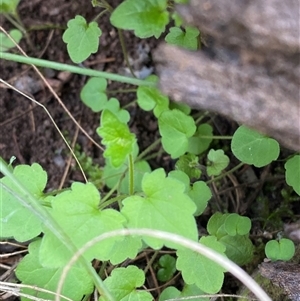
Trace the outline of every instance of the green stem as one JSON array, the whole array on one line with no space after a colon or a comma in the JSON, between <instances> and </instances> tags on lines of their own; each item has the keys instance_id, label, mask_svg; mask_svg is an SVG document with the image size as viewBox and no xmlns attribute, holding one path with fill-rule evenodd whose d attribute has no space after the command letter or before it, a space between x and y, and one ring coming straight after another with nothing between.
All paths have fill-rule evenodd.
<instances>
[{"instance_id":1,"label":"green stem","mask_svg":"<svg viewBox=\"0 0 300 301\"><path fill-rule=\"evenodd\" d=\"M119 196L112 198L108 199L110 200L105 201L100 204L99 209L100 211L104 209L110 205L116 203L117 201L119 205L119 201L120 202L128 196L126 195L119 195Z\"/></svg>"},{"instance_id":2,"label":"green stem","mask_svg":"<svg viewBox=\"0 0 300 301\"><path fill-rule=\"evenodd\" d=\"M102 11L92 20L95 22L103 15L109 10L106 9Z\"/></svg>"},{"instance_id":3,"label":"green stem","mask_svg":"<svg viewBox=\"0 0 300 301\"><path fill-rule=\"evenodd\" d=\"M132 154L130 154L128 159L129 163L128 169L129 181L129 194L132 195L134 194L134 162Z\"/></svg>"},{"instance_id":4,"label":"green stem","mask_svg":"<svg viewBox=\"0 0 300 301\"><path fill-rule=\"evenodd\" d=\"M211 135L213 136L205 135L199 135L198 137L202 139L215 139L226 140L230 140L234 137L232 136L219 136L215 135L217 136Z\"/></svg>"},{"instance_id":5,"label":"green stem","mask_svg":"<svg viewBox=\"0 0 300 301\"><path fill-rule=\"evenodd\" d=\"M61 241L67 249L68 249L74 254L78 251L77 248L69 237L57 223L55 219L52 216L44 207L40 205L38 201L23 185L15 176L10 170L5 161L1 159L0 162L0 172L4 174L14 185L14 190L7 186L3 183L0 183L4 190L5 190L15 198L17 199L21 206L25 207L33 213L49 231L55 235L59 241ZM109 300L114 301L114 299L101 280L98 276L94 268L90 264L82 255L78 258L80 262L87 271L93 280L99 292L109 299Z\"/></svg>"},{"instance_id":6,"label":"green stem","mask_svg":"<svg viewBox=\"0 0 300 301\"><path fill-rule=\"evenodd\" d=\"M16 20L8 14L3 14L6 19L19 30L25 35L26 35L26 31L24 27L21 27L23 26L16 21L18 20Z\"/></svg>"},{"instance_id":7,"label":"green stem","mask_svg":"<svg viewBox=\"0 0 300 301\"><path fill-rule=\"evenodd\" d=\"M106 79L139 86L143 86L156 87L156 83L144 80L142 80L130 77L122 76L117 74L89 69L61 63L40 59L13 54L4 52L0 52L0 59L18 62L20 63L31 64L40 67L48 68L61 71L67 71L73 73L94 77L102 77Z\"/></svg>"},{"instance_id":8,"label":"green stem","mask_svg":"<svg viewBox=\"0 0 300 301\"><path fill-rule=\"evenodd\" d=\"M245 164L242 162L240 163L236 166L230 170L220 175L219 176L212 179L206 182L206 184L209 184L220 179L221 179L229 174L230 174L237 170Z\"/></svg>"},{"instance_id":9,"label":"green stem","mask_svg":"<svg viewBox=\"0 0 300 301\"><path fill-rule=\"evenodd\" d=\"M136 160L137 161L138 161L145 157L145 155L146 155L151 151L161 142L161 138L158 139L149 146L142 152L139 155Z\"/></svg>"}]
</instances>

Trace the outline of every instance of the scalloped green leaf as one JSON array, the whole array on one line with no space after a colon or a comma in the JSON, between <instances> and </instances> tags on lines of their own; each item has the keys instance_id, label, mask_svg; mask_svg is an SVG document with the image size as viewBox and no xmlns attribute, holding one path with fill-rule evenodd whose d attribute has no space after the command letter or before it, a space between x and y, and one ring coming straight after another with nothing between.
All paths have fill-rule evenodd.
<instances>
[{"instance_id":1,"label":"scalloped green leaf","mask_svg":"<svg viewBox=\"0 0 300 301\"><path fill-rule=\"evenodd\" d=\"M207 156L208 160L207 167L207 174L210 176L214 175L216 176L218 175L228 166L229 162L229 157L225 155L223 150L220 149L218 150L211 149L208 154Z\"/></svg>"},{"instance_id":2,"label":"scalloped green leaf","mask_svg":"<svg viewBox=\"0 0 300 301\"><path fill-rule=\"evenodd\" d=\"M232 151L235 156L242 162L248 164L252 164L257 167L262 167L270 163L278 158L280 150L279 145L277 141L273 139L263 135L255 131L244 126L240 126L235 132L232 139L231 146Z\"/></svg>"},{"instance_id":3,"label":"scalloped green leaf","mask_svg":"<svg viewBox=\"0 0 300 301\"><path fill-rule=\"evenodd\" d=\"M240 235L244 235L249 234L251 227L251 221L248 217L237 215L239 214L234 213L229 215L228 215L226 219L224 224L225 230L230 236Z\"/></svg>"},{"instance_id":4,"label":"scalloped green leaf","mask_svg":"<svg viewBox=\"0 0 300 301\"><path fill-rule=\"evenodd\" d=\"M109 110L110 111L122 122L126 124L128 123L130 119L130 115L128 111L120 108L120 104L118 99L114 98L110 98L108 102L106 104L105 109Z\"/></svg>"},{"instance_id":5,"label":"scalloped green leaf","mask_svg":"<svg viewBox=\"0 0 300 301\"><path fill-rule=\"evenodd\" d=\"M116 27L127 30L134 30L135 35L140 38L147 38L153 36L159 38L161 34L165 31L165 28L169 21L169 12L167 11L168 1L166 0L145 0L141 1L131 0L125 0L114 10L110 18L111 24Z\"/></svg>"},{"instance_id":6,"label":"scalloped green leaf","mask_svg":"<svg viewBox=\"0 0 300 301\"><path fill-rule=\"evenodd\" d=\"M171 27L169 31L169 32L165 38L165 41L168 43L194 51L198 49L199 41L199 37L200 33L198 29L194 27L190 26L187 26L183 29L179 27Z\"/></svg>"},{"instance_id":7,"label":"scalloped green leaf","mask_svg":"<svg viewBox=\"0 0 300 301\"><path fill-rule=\"evenodd\" d=\"M11 41L9 37L8 37L3 33L1 31L0 36L0 51L3 52L4 52L16 46L15 45L12 41ZM17 30L18 29L14 29L10 31L9 32L10 36L14 39L17 44L19 43L23 36L21 31Z\"/></svg>"},{"instance_id":8,"label":"scalloped green leaf","mask_svg":"<svg viewBox=\"0 0 300 301\"><path fill-rule=\"evenodd\" d=\"M207 293L213 294L218 292L221 288L223 283L225 270L213 261L198 253L187 249L181 249L176 252L178 257L176 265L178 270L182 271L182 276L184 280L188 284L194 284L198 287L203 291ZM212 236L208 236L206 237L201 237L200 242L206 246L225 256L225 246L217 241L216 237Z\"/></svg>"},{"instance_id":9,"label":"scalloped green leaf","mask_svg":"<svg viewBox=\"0 0 300 301\"><path fill-rule=\"evenodd\" d=\"M131 133L127 125L120 121L117 116L107 109L102 112L101 117L101 125L97 129L98 135L102 137L102 144L106 145L106 149L103 154L105 158L109 158L111 165L116 168L120 167L123 164L127 157L132 151L134 145L136 141L135 135Z\"/></svg>"},{"instance_id":10,"label":"scalloped green leaf","mask_svg":"<svg viewBox=\"0 0 300 301\"><path fill-rule=\"evenodd\" d=\"M17 197L11 194L0 184L0 192L1 196L0 201L0 206L1 236L2 238L9 237L13 237L18 241L23 242L32 239L37 236L42 232L42 223L36 215L27 208L20 204ZM34 162L31 166L27 165L22 165L16 166L13 170L13 174L22 185L38 200L42 201L44 197L43 192L47 182L47 175L40 165ZM26 197L8 177L2 177L0 182L7 186L11 190L21 197L26 199Z\"/></svg>"},{"instance_id":11,"label":"scalloped green leaf","mask_svg":"<svg viewBox=\"0 0 300 301\"><path fill-rule=\"evenodd\" d=\"M287 161L284 166L286 171L285 173L286 179L287 184L293 187L294 191L300 196L300 155L296 155L289 159Z\"/></svg>"},{"instance_id":12,"label":"scalloped green leaf","mask_svg":"<svg viewBox=\"0 0 300 301\"><path fill-rule=\"evenodd\" d=\"M107 96L106 91L107 85L107 81L103 78L93 77L95 78L90 78L87 82L83 87L80 93L80 97L84 104L90 108L95 112L99 112L104 109L107 103Z\"/></svg>"},{"instance_id":13,"label":"scalloped green leaf","mask_svg":"<svg viewBox=\"0 0 300 301\"><path fill-rule=\"evenodd\" d=\"M106 232L123 228L125 221L124 217L116 210L110 209L99 210L100 199L100 195L96 187L92 183L84 184L76 182L72 184L71 189L63 192L52 198L52 210L50 211L57 223L69 237L72 242L78 249L86 243L96 237ZM40 253L40 261L44 266L53 267L61 267L70 259L71 255L70 251L66 248L62 242L55 237L52 233L45 229L45 235L42 242ZM89 261L95 258L102 260L110 260L110 251L114 249L115 243L123 239L118 237L108 239L94 245L84 253L84 257Z\"/></svg>"},{"instance_id":14,"label":"scalloped green leaf","mask_svg":"<svg viewBox=\"0 0 300 301\"><path fill-rule=\"evenodd\" d=\"M73 19L69 20L67 24L68 28L64 33L62 38L65 43L67 43L67 48L69 55L71 59L74 63L80 63L87 59L92 53L96 53L98 51L99 43L99 37L101 36L102 32L98 26L97 22L92 22L88 24L83 16L78 15Z\"/></svg>"},{"instance_id":15,"label":"scalloped green leaf","mask_svg":"<svg viewBox=\"0 0 300 301\"><path fill-rule=\"evenodd\" d=\"M198 155L202 153L208 149L210 144L212 140L213 133L213 129L210 125L205 123L206 124L201 124L197 129L196 133L193 136L189 138L188 145L188 152L193 154Z\"/></svg>"},{"instance_id":16,"label":"scalloped green leaf","mask_svg":"<svg viewBox=\"0 0 300 301\"><path fill-rule=\"evenodd\" d=\"M116 268L112 271L111 276L110 276L104 280L104 284L110 292L115 299L119 301L152 301L153 299L152 295L148 292L140 290L137 290L137 288L142 286L145 281L145 276L143 271L134 266L131 265L126 267ZM102 296L99 299L99 301L107 301L110 300Z\"/></svg>"},{"instance_id":17,"label":"scalloped green leaf","mask_svg":"<svg viewBox=\"0 0 300 301\"><path fill-rule=\"evenodd\" d=\"M158 262L160 268L159 269L157 272L157 279L160 281L165 282L170 280L173 276L176 271L176 259L172 256L168 254L165 254L161 256Z\"/></svg>"},{"instance_id":18,"label":"scalloped green leaf","mask_svg":"<svg viewBox=\"0 0 300 301\"><path fill-rule=\"evenodd\" d=\"M46 292L37 291L34 287L39 287L43 289L49 290L55 293L64 267L57 268L53 267L44 267L39 260L39 252L41 243L40 239L29 244L29 253L21 260L16 269L16 274L17 278L27 285L32 285L33 289L27 288L22 288L20 292L34 296L40 300L54 300L54 294L44 293ZM80 301L84 295L92 293L94 286L91 278L84 268L77 266L72 266L65 279L62 291L62 295L63 295L75 301ZM31 300L26 298L22 298L22 300Z\"/></svg>"},{"instance_id":19,"label":"scalloped green leaf","mask_svg":"<svg viewBox=\"0 0 300 301\"><path fill-rule=\"evenodd\" d=\"M159 129L160 133L162 137L162 145L166 152L170 154L172 158L177 158L182 155L187 151L189 138L194 134L196 130L196 126L194 121L192 117L186 115L182 112L175 109L171 110L162 112L158 119Z\"/></svg>"},{"instance_id":20,"label":"scalloped green leaf","mask_svg":"<svg viewBox=\"0 0 300 301\"><path fill-rule=\"evenodd\" d=\"M181 235L197 242L198 233L195 220L193 214L196 209L195 205L189 197L184 193L185 189L185 185L177 180L166 176L164 169L158 169L148 174L145 174L142 181L142 188L145 196L134 195L123 200L123 207L121 211L128 221L127 226L130 228L145 228L161 230ZM144 236L143 239L148 245L155 249L161 248L164 244L161 240ZM174 244L166 241L165 245L172 248Z\"/></svg>"},{"instance_id":21,"label":"scalloped green leaf","mask_svg":"<svg viewBox=\"0 0 300 301\"><path fill-rule=\"evenodd\" d=\"M153 110L154 115L158 118L162 112L168 110L169 108L169 98L165 95L158 89L153 87L141 86L139 86L137 90L137 102L140 107L141 108L146 111L147 111ZM154 75L151 75L146 79L152 82L156 82L158 81L158 77Z\"/></svg>"},{"instance_id":22,"label":"scalloped green leaf","mask_svg":"<svg viewBox=\"0 0 300 301\"><path fill-rule=\"evenodd\" d=\"M295 252L295 247L294 242L289 239L283 238L278 241L274 240L272 240L268 241L265 247L265 252L267 257L273 261L280 260L288 261L289 260L294 256Z\"/></svg>"}]
</instances>

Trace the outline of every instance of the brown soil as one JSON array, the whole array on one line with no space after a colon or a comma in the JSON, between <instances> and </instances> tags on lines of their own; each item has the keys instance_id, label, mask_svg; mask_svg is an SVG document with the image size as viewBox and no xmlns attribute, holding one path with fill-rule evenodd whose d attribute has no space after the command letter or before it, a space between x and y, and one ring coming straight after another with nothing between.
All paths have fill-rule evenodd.
<instances>
[{"instance_id":1,"label":"brown soil","mask_svg":"<svg viewBox=\"0 0 300 301\"><path fill-rule=\"evenodd\" d=\"M43 108L33 103L25 97L1 84L0 103L0 156L7 161L13 156L17 156L14 164L31 164L35 162L39 163L48 173L48 190L57 189L62 181L64 172L70 157L68 149ZM45 29L33 29L28 33L34 46L31 49L23 38L20 45L29 56L41 58L64 63L71 63L66 50L66 46L62 40L62 34L68 20L79 14L83 16L88 20L92 20L100 10L92 7L88 1L55 0L51 1L34 0L20 1L19 10L20 16L26 28L34 28L41 27ZM103 165L102 151L98 148L81 132L77 132L77 127L47 88L41 82L34 70L26 65L1 60L0 67L1 78L9 83L23 88L25 92L32 96L46 107L60 129L71 142L76 137L76 142L87 155L92 157L95 164ZM273 198L273 203L268 210L272 211L281 200L279 190L285 186L281 176L279 180L273 177L275 166L261 171L253 170L256 174L258 185L248 186L246 180L240 180L241 174L237 174L225 180L222 187L213 187L214 195L211 206L199 222L199 228L205 227L211 212L217 209L246 213L250 217L255 218L257 213L251 206L267 181L275 186L276 194L270 189L267 195ZM94 131L99 125L99 114L95 114L81 102L79 95L81 89L87 80L85 76L73 75L66 76L62 73L51 70L41 69L44 76L55 86L61 99L76 120L95 141L101 143L98 135ZM118 73L120 66L124 66L123 55L116 30L109 24L108 16L103 15L100 26L103 33L101 37L99 53L90 57L84 64L87 67ZM132 129L138 136L140 149L144 149L159 137L155 120L152 115L142 111L133 104L129 109L131 116L130 124ZM215 133L221 135L232 134L237 125L221 117L216 116L212 118L215 129ZM150 160L152 168L163 167L168 170L174 167L174 162L165 154ZM70 169L62 185L67 187L74 181L83 181L81 174L73 167L75 164L72 160ZM140 41L130 33L126 32L125 37L126 45L130 54L134 55ZM134 101L135 94L116 94L122 106ZM236 283L230 279L227 293L235 293L237 289ZM130 87L116 83L109 83L109 90ZM1 17L0 24L7 30L12 28L11 24ZM153 51L158 42L154 39L149 39L148 43ZM261 224L257 223L256 227L260 238L265 239L261 230ZM296 208L288 204L286 211L293 209L296 214ZM4 300L14 300L16 297L3 296ZM148 284L155 286L149 275ZM119 1L110 1L111 5L116 6ZM1 253L11 252L1 247ZM6 260L2 262L12 265L12 261ZM239 190L234 189L235 184L239 186Z\"/></svg>"}]
</instances>

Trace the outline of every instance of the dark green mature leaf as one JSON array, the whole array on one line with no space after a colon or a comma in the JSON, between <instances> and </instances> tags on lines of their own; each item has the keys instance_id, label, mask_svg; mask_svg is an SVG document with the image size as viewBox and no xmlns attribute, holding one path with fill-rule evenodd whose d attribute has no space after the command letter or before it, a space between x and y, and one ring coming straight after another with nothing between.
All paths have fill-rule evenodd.
<instances>
[{"instance_id":1,"label":"dark green mature leaf","mask_svg":"<svg viewBox=\"0 0 300 301\"><path fill-rule=\"evenodd\" d=\"M0 212L1 230L0 237L14 237L16 240L21 242L29 240L39 235L42 230L42 223L36 215L27 208L21 205L17 197L11 194L0 185L0 208L1 208ZM47 182L47 175L40 165L34 162L31 166L25 165L20 165L14 168L13 174L18 180L31 194L41 201L44 197L43 192ZM1 184L2 183L21 197L26 199L26 197L7 176L0 180Z\"/></svg>"},{"instance_id":2,"label":"dark green mature leaf","mask_svg":"<svg viewBox=\"0 0 300 301\"><path fill-rule=\"evenodd\" d=\"M288 185L292 186L295 192L300 196L300 155L295 155L297 156L294 156L287 161L284 166L286 171L285 176L286 174L286 181Z\"/></svg>"},{"instance_id":3,"label":"dark green mature leaf","mask_svg":"<svg viewBox=\"0 0 300 301\"><path fill-rule=\"evenodd\" d=\"M265 136L259 133L244 126L240 126L235 132L232 140L231 147L233 154L241 161L247 164L252 164L257 167L261 167L267 165L278 158L280 150L279 145L277 141L271 138Z\"/></svg>"},{"instance_id":4,"label":"dark green mature leaf","mask_svg":"<svg viewBox=\"0 0 300 301\"><path fill-rule=\"evenodd\" d=\"M111 24L118 28L129 30L134 30L135 36L142 38L147 38L153 36L157 38L165 31L165 27L169 21L169 14L167 10L168 2L167 0L145 0L141 1L131 0L125 0L114 10L110 18Z\"/></svg>"},{"instance_id":5,"label":"dark green mature leaf","mask_svg":"<svg viewBox=\"0 0 300 301\"><path fill-rule=\"evenodd\" d=\"M101 30L98 26L97 22L92 22L88 24L87 23L84 17L77 15L75 18L68 21L68 29L64 32L63 36L63 40L67 45L67 49L71 59L75 63L80 63L88 58L92 53L96 53L98 51L99 43L99 38L102 34Z\"/></svg>"},{"instance_id":6,"label":"dark green mature leaf","mask_svg":"<svg viewBox=\"0 0 300 301\"><path fill-rule=\"evenodd\" d=\"M127 219L129 228L145 228L161 230L181 235L196 241L198 236L198 232L193 214L196 208L191 199L184 193L185 189L185 185L177 180L172 178L167 178L164 169L158 169L149 174L145 174L142 181L142 188L144 193L144 197L137 195L126 198L123 202L123 207L121 212ZM156 238L143 237L144 241L150 246L155 249L161 248L164 244L169 247L174 247L174 243L164 242Z\"/></svg>"},{"instance_id":7,"label":"dark green mature leaf","mask_svg":"<svg viewBox=\"0 0 300 301\"><path fill-rule=\"evenodd\" d=\"M22 293L28 294L37 298L47 300L54 300L54 294L51 294L34 290L35 286L51 291L54 293L56 292L59 280L62 273L63 267L58 268L54 267L46 267L42 265L39 259L39 252L41 243L41 239L33 242L29 246L29 254L24 257L18 265L16 271L16 275L25 285L32 285L34 289L27 288L22 288ZM80 301L84 295L89 294L93 291L93 281L84 268L80 267L76 265L71 267L64 282L62 293L65 296L75 301ZM22 298L23 301L30 300L26 298Z\"/></svg>"},{"instance_id":8,"label":"dark green mature leaf","mask_svg":"<svg viewBox=\"0 0 300 301\"><path fill-rule=\"evenodd\" d=\"M160 268L157 273L157 277L159 281L161 281L165 282L170 280L173 276L176 271L176 259L172 256L168 254L165 254L161 256L158 262Z\"/></svg>"}]
</instances>

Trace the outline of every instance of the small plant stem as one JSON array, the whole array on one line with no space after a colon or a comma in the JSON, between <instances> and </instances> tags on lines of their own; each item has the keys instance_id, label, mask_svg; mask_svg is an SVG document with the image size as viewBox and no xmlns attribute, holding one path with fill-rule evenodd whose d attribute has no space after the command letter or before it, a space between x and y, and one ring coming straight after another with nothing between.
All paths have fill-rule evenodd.
<instances>
[{"instance_id":1,"label":"small plant stem","mask_svg":"<svg viewBox=\"0 0 300 301\"><path fill-rule=\"evenodd\" d=\"M119 195L121 196L116 196L118 197L111 198L107 201L101 203L99 207L99 210L102 210L112 204L118 202L119 205L119 201L120 202L128 196L126 195Z\"/></svg>"},{"instance_id":2,"label":"small plant stem","mask_svg":"<svg viewBox=\"0 0 300 301\"><path fill-rule=\"evenodd\" d=\"M220 175L219 176L207 181L206 184L209 184L220 179L221 179L229 174L230 174L242 167L245 164L242 162L240 163L236 166L230 170Z\"/></svg>"},{"instance_id":3,"label":"small plant stem","mask_svg":"<svg viewBox=\"0 0 300 301\"><path fill-rule=\"evenodd\" d=\"M128 168L129 182L129 194L132 195L134 194L134 162L132 154L129 154L128 162L129 164Z\"/></svg>"},{"instance_id":4,"label":"small plant stem","mask_svg":"<svg viewBox=\"0 0 300 301\"><path fill-rule=\"evenodd\" d=\"M143 86L156 87L156 83L144 80L142 80L130 77L122 76L117 74L89 69L61 63L40 59L13 54L4 52L0 52L0 59L18 62L20 63L31 64L40 67L48 68L61 71L68 71L72 73L95 77L102 77L106 79L139 86Z\"/></svg>"},{"instance_id":5,"label":"small plant stem","mask_svg":"<svg viewBox=\"0 0 300 301\"><path fill-rule=\"evenodd\" d=\"M149 146L142 152L139 155L136 159L136 161L138 161L145 157L145 155L146 155L150 152L161 142L161 138L158 139Z\"/></svg>"},{"instance_id":6,"label":"small plant stem","mask_svg":"<svg viewBox=\"0 0 300 301\"><path fill-rule=\"evenodd\" d=\"M230 140L234 137L232 136L217 136L211 135L213 136L205 135L199 135L198 137L202 139L211 139L226 140Z\"/></svg>"},{"instance_id":7,"label":"small plant stem","mask_svg":"<svg viewBox=\"0 0 300 301\"><path fill-rule=\"evenodd\" d=\"M158 255L160 251L161 250L156 250L151 258L144 269L144 274L146 274L149 269Z\"/></svg>"},{"instance_id":8,"label":"small plant stem","mask_svg":"<svg viewBox=\"0 0 300 301\"><path fill-rule=\"evenodd\" d=\"M127 51L124 39L122 30L120 29L118 29L118 34L122 50L126 64L130 71L130 72L135 79L136 77L132 68L130 64Z\"/></svg>"},{"instance_id":9,"label":"small plant stem","mask_svg":"<svg viewBox=\"0 0 300 301\"><path fill-rule=\"evenodd\" d=\"M25 35L26 35L26 31L22 25L17 22L17 20L16 20L8 14L3 14L6 19L19 30Z\"/></svg>"},{"instance_id":10,"label":"small plant stem","mask_svg":"<svg viewBox=\"0 0 300 301\"><path fill-rule=\"evenodd\" d=\"M102 11L92 20L95 22L103 15L109 10L107 9L106 9Z\"/></svg>"},{"instance_id":11,"label":"small plant stem","mask_svg":"<svg viewBox=\"0 0 300 301\"><path fill-rule=\"evenodd\" d=\"M131 101L131 102L127 104L122 107L124 109L126 109L131 106L135 104L136 102L136 100L135 100Z\"/></svg>"},{"instance_id":12,"label":"small plant stem","mask_svg":"<svg viewBox=\"0 0 300 301\"><path fill-rule=\"evenodd\" d=\"M105 203L106 205L105 201L106 203L108 198L109 199L112 194L118 189L119 183L120 182L116 183L114 187L109 191L101 201L101 203L99 207L100 208L106 207L108 205L104 206L103 204Z\"/></svg>"},{"instance_id":13,"label":"small plant stem","mask_svg":"<svg viewBox=\"0 0 300 301\"><path fill-rule=\"evenodd\" d=\"M194 117L198 119L195 120L195 124L199 124L202 119L206 117L209 113L208 111L203 112L205 113L201 113L201 115L197 118L198 117Z\"/></svg>"}]
</instances>

